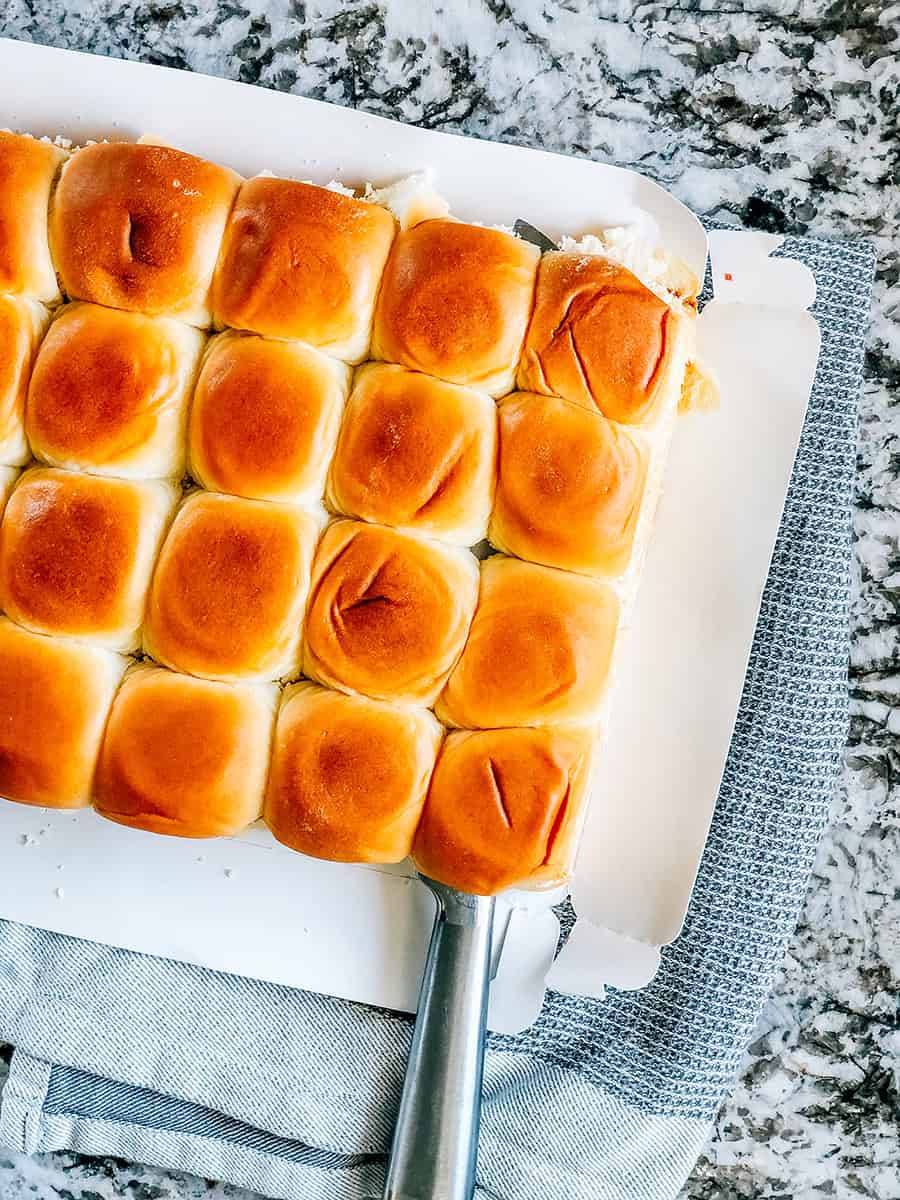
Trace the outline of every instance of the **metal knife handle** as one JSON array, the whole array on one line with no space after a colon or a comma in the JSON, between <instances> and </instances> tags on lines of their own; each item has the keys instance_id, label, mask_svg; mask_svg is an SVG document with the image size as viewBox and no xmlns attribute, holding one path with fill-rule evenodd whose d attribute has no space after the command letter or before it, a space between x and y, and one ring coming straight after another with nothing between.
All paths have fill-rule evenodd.
<instances>
[{"instance_id":1,"label":"metal knife handle","mask_svg":"<svg viewBox=\"0 0 900 1200\"><path fill-rule=\"evenodd\" d=\"M469 896L424 879L437 898L438 906L419 996L418 1010L388 1169L384 1200L472 1200L480 1120L485 1031L489 986L493 897Z\"/></svg>"}]
</instances>

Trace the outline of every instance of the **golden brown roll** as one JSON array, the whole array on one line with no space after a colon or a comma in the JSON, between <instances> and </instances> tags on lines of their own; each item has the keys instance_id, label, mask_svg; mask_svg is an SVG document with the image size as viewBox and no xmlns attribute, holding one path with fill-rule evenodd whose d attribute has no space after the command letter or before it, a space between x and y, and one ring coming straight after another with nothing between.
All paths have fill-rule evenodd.
<instances>
[{"instance_id":1,"label":"golden brown roll","mask_svg":"<svg viewBox=\"0 0 900 1200\"><path fill-rule=\"evenodd\" d=\"M427 710L389 704L359 696L346 695L303 682L286 692L279 715L264 818L276 838L293 849L319 858L345 862L396 863L409 855L442 735L441 726Z\"/></svg>"},{"instance_id":2,"label":"golden brown roll","mask_svg":"<svg viewBox=\"0 0 900 1200\"><path fill-rule=\"evenodd\" d=\"M226 231L215 279L214 306L217 322L271 336L305 341L349 362L360 362L367 354L377 291L396 225L387 209L324 187L261 175L243 183Z\"/></svg>"},{"instance_id":3,"label":"golden brown roll","mask_svg":"<svg viewBox=\"0 0 900 1200\"><path fill-rule=\"evenodd\" d=\"M256 336L224 333L210 342L194 395L190 421L189 454L192 475L207 488L252 498L300 503L321 502L329 462L333 452L349 382L349 367L300 343L270 340Z\"/></svg>"},{"instance_id":4,"label":"golden brown roll","mask_svg":"<svg viewBox=\"0 0 900 1200\"><path fill-rule=\"evenodd\" d=\"M82 808L89 803L92 777L109 708L127 661L109 651L31 633L0 617L0 796L23 803L62 809Z\"/></svg>"},{"instance_id":5,"label":"golden brown roll","mask_svg":"<svg viewBox=\"0 0 900 1200\"><path fill-rule=\"evenodd\" d=\"M473 545L485 537L493 497L496 451L496 411L489 396L395 366L370 364L359 370L345 413L329 480L328 503L337 511L367 520L414 530L462 545Z\"/></svg>"},{"instance_id":6,"label":"golden brown roll","mask_svg":"<svg viewBox=\"0 0 900 1200\"><path fill-rule=\"evenodd\" d=\"M46 304L59 300L60 291L48 241L48 212L52 185L60 165L66 157L65 151L48 142L2 129L0 133L0 292L27 295Z\"/></svg>"},{"instance_id":7,"label":"golden brown roll","mask_svg":"<svg viewBox=\"0 0 900 1200\"><path fill-rule=\"evenodd\" d=\"M619 603L613 590L598 581L499 555L482 562L479 600L465 649L435 709L440 719L468 729L594 721L598 718L610 669L619 616Z\"/></svg>"},{"instance_id":8,"label":"golden brown roll","mask_svg":"<svg viewBox=\"0 0 900 1200\"><path fill-rule=\"evenodd\" d=\"M477 561L468 551L444 546L381 526L340 520L327 529L315 558L307 617L303 672L318 681L348 691L399 702L432 704L461 652L476 603L478 587Z\"/></svg>"},{"instance_id":9,"label":"golden brown roll","mask_svg":"<svg viewBox=\"0 0 900 1200\"><path fill-rule=\"evenodd\" d=\"M0 467L0 519L2 519L3 513L9 496L18 477L19 472L16 468L8 467Z\"/></svg>"},{"instance_id":10,"label":"golden brown roll","mask_svg":"<svg viewBox=\"0 0 900 1200\"><path fill-rule=\"evenodd\" d=\"M423 222L398 234L386 267L377 309L371 357L396 363L497 396L511 390L531 308L539 253L534 245L497 230L440 218Z\"/></svg>"},{"instance_id":11,"label":"golden brown roll","mask_svg":"<svg viewBox=\"0 0 900 1200\"><path fill-rule=\"evenodd\" d=\"M518 372L518 386L523 390L559 395L626 425L651 423L667 399L680 393L684 364L679 347L685 320L628 270L604 256L569 252L549 252L541 257L534 307Z\"/></svg>"},{"instance_id":12,"label":"golden brown roll","mask_svg":"<svg viewBox=\"0 0 900 1200\"><path fill-rule=\"evenodd\" d=\"M37 632L69 636L116 650L129 651L137 647L153 565L176 499L176 489L162 482L133 482L80 475L37 467L22 474L9 500L0 527L0 608L15 621Z\"/></svg>"},{"instance_id":13,"label":"golden brown roll","mask_svg":"<svg viewBox=\"0 0 900 1200\"><path fill-rule=\"evenodd\" d=\"M240 179L234 172L168 146L105 141L83 147L65 163L53 200L50 219L51 246L63 286L69 297L153 315L175 317L201 327L210 324L209 291L223 233Z\"/></svg>"},{"instance_id":14,"label":"golden brown roll","mask_svg":"<svg viewBox=\"0 0 900 1200\"><path fill-rule=\"evenodd\" d=\"M516 392L500 402L498 480L489 538L496 547L525 559L581 573L608 577L622 574L631 558L647 474L647 446L596 412L556 397Z\"/></svg>"},{"instance_id":15,"label":"golden brown roll","mask_svg":"<svg viewBox=\"0 0 900 1200\"><path fill-rule=\"evenodd\" d=\"M187 409L203 343L202 333L180 322L77 302L64 307L46 335L36 359L28 396L26 428L35 456L54 466L128 478L179 478L184 474Z\"/></svg>"},{"instance_id":16,"label":"golden brown roll","mask_svg":"<svg viewBox=\"0 0 900 1200\"><path fill-rule=\"evenodd\" d=\"M413 858L419 870L429 877L471 894L493 894L513 886L548 887L563 881L571 868L582 808L589 781L594 737L592 730L556 729L499 729L450 733L441 750L413 848Z\"/></svg>"},{"instance_id":17,"label":"golden brown roll","mask_svg":"<svg viewBox=\"0 0 900 1200\"><path fill-rule=\"evenodd\" d=\"M0 296L0 466L21 466L31 457L25 430L25 404L28 385L35 353L49 321L47 310L37 302L23 297Z\"/></svg>"},{"instance_id":18,"label":"golden brown roll","mask_svg":"<svg viewBox=\"0 0 900 1200\"><path fill-rule=\"evenodd\" d=\"M124 825L153 832L195 838L233 836L258 819L261 812L278 691L275 684L231 684L198 679L142 664L128 673L116 697L101 750L94 787L94 804L100 815Z\"/></svg>"},{"instance_id":19,"label":"golden brown roll","mask_svg":"<svg viewBox=\"0 0 900 1200\"><path fill-rule=\"evenodd\" d=\"M318 530L314 519L297 507L199 492L189 496L178 513L162 549L151 588L144 638L145 651L169 667L195 675L224 680L277 679L299 668L301 631L311 563Z\"/></svg>"}]
</instances>

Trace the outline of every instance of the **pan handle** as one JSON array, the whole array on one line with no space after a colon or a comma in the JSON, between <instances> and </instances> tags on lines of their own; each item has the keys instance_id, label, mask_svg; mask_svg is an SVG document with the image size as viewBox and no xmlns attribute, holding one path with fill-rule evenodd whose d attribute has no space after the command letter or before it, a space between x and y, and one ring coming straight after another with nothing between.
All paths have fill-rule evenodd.
<instances>
[{"instance_id":1,"label":"pan handle","mask_svg":"<svg viewBox=\"0 0 900 1200\"><path fill-rule=\"evenodd\" d=\"M418 1010L388 1169L384 1200L471 1200L474 1188L479 1128L494 905L493 897L471 896L422 877L437 898L437 910L419 996Z\"/></svg>"}]
</instances>

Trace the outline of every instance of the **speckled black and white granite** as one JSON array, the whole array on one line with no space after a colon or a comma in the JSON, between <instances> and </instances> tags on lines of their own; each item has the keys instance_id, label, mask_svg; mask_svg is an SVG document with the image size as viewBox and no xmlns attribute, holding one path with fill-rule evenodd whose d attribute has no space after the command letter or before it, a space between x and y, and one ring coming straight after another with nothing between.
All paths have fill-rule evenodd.
<instances>
[{"instance_id":1,"label":"speckled black and white granite","mask_svg":"<svg viewBox=\"0 0 900 1200\"><path fill-rule=\"evenodd\" d=\"M359 107L425 125L581 154L641 169L664 183L697 211L771 231L869 237L880 250L878 284L861 414L852 659L853 720L843 785L834 800L833 825L821 848L804 915L734 1091L684 1195L695 1200L818 1200L825 1197L900 1198L900 546L900 5L887 0L673 0L669 4L620 0L479 0L363 2L276 0L162 2L7 0L0 24L5 35L213 73ZM62 1154L31 1162L0 1153L0 1196L5 1200L186 1200L240 1197L237 1190L121 1163Z\"/></svg>"}]
</instances>

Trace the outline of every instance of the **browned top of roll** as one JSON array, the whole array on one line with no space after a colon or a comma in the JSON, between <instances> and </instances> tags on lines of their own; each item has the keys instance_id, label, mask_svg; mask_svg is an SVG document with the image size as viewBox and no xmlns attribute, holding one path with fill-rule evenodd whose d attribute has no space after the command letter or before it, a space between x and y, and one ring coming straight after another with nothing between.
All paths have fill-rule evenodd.
<instances>
[{"instance_id":1,"label":"browned top of roll","mask_svg":"<svg viewBox=\"0 0 900 1200\"><path fill-rule=\"evenodd\" d=\"M200 335L178 323L90 304L68 305L50 328L37 357L29 391L27 421L29 437L37 455L63 466L75 465L102 470L119 468L127 475L145 465L148 476L174 476L184 471L183 437L188 396L201 343Z\"/></svg>"},{"instance_id":2,"label":"browned top of roll","mask_svg":"<svg viewBox=\"0 0 900 1200\"><path fill-rule=\"evenodd\" d=\"M304 340L353 362L365 357L376 293L396 225L386 209L323 187L270 177L257 177L243 183L227 229L215 281L214 306L218 322L272 336Z\"/></svg>"},{"instance_id":3,"label":"browned top of roll","mask_svg":"<svg viewBox=\"0 0 900 1200\"><path fill-rule=\"evenodd\" d=\"M26 803L57 808L79 808L89 803L92 775L109 706L126 661L111 653L28 632L0 617L0 796Z\"/></svg>"},{"instance_id":4,"label":"browned top of roll","mask_svg":"<svg viewBox=\"0 0 900 1200\"><path fill-rule=\"evenodd\" d=\"M372 357L395 362L453 382L470 385L497 395L510 390L531 307L538 254L537 248L504 232L444 219L433 219L399 233L386 267L378 305L372 351Z\"/></svg>"},{"instance_id":5,"label":"browned top of roll","mask_svg":"<svg viewBox=\"0 0 900 1200\"><path fill-rule=\"evenodd\" d=\"M383 699L429 703L436 697L465 640L477 596L477 561L466 551L443 546L381 526L340 520L329 528L322 539L314 564L307 619L304 671L314 678L337 687Z\"/></svg>"},{"instance_id":6,"label":"browned top of roll","mask_svg":"<svg viewBox=\"0 0 900 1200\"><path fill-rule=\"evenodd\" d=\"M518 373L518 386L524 390L554 393L627 424L641 424L652 416L672 361L678 316L633 274L605 257L569 252L549 252L541 258L533 312Z\"/></svg>"},{"instance_id":7,"label":"browned top of roll","mask_svg":"<svg viewBox=\"0 0 900 1200\"><path fill-rule=\"evenodd\" d=\"M437 706L438 716L466 729L592 721L597 718L607 682L618 624L619 604L614 592L599 581L498 555L482 563L478 606L465 649Z\"/></svg>"},{"instance_id":8,"label":"browned top of roll","mask_svg":"<svg viewBox=\"0 0 900 1200\"><path fill-rule=\"evenodd\" d=\"M471 546L484 537L493 494L497 418L492 400L485 395L395 366L372 364L359 371L345 413L331 472L329 498L335 508L347 514L399 527L413 528Z\"/></svg>"},{"instance_id":9,"label":"browned top of roll","mask_svg":"<svg viewBox=\"0 0 900 1200\"><path fill-rule=\"evenodd\" d=\"M470 894L493 894L515 885L551 886L563 879L571 868L574 837L589 775L593 740L592 732L554 729L500 729L487 731L450 733L442 748L412 851L418 869L430 877Z\"/></svg>"},{"instance_id":10,"label":"browned top of roll","mask_svg":"<svg viewBox=\"0 0 900 1200\"><path fill-rule=\"evenodd\" d=\"M644 490L647 465L647 449L619 426L614 426L601 415L559 398L528 393L515 393L499 404L500 440L498 482L490 534L493 544L522 558L573 571L608 576L619 574L628 566Z\"/></svg>"},{"instance_id":11,"label":"browned top of roll","mask_svg":"<svg viewBox=\"0 0 900 1200\"><path fill-rule=\"evenodd\" d=\"M301 344L228 334L212 340L195 390L190 422L190 459L193 476L210 489L264 499L294 501L321 498L327 466L336 439L350 369Z\"/></svg>"},{"instance_id":12,"label":"browned top of roll","mask_svg":"<svg viewBox=\"0 0 900 1200\"><path fill-rule=\"evenodd\" d=\"M294 506L196 492L181 507L161 551L150 594L144 644L151 655L172 668L198 675L225 679L242 678L275 679L297 668L300 636L310 565L317 532L313 518Z\"/></svg>"},{"instance_id":13,"label":"browned top of roll","mask_svg":"<svg viewBox=\"0 0 900 1200\"><path fill-rule=\"evenodd\" d=\"M154 832L189 837L233 836L260 816L276 699L275 686L259 685L243 686L197 679L158 668L141 667L126 677L113 705L95 780L95 806L102 815L121 824Z\"/></svg>"},{"instance_id":14,"label":"browned top of roll","mask_svg":"<svg viewBox=\"0 0 900 1200\"><path fill-rule=\"evenodd\" d=\"M303 853L334 861L399 862L409 855L441 736L440 726L426 710L403 707L303 684L286 696L279 717L265 811L266 822L277 839Z\"/></svg>"},{"instance_id":15,"label":"browned top of roll","mask_svg":"<svg viewBox=\"0 0 900 1200\"><path fill-rule=\"evenodd\" d=\"M51 302L58 298L59 292L48 243L48 209L51 186L59 165L66 156L61 148L31 137L0 130L0 292L26 294L45 302Z\"/></svg>"},{"instance_id":16,"label":"browned top of roll","mask_svg":"<svg viewBox=\"0 0 900 1200\"><path fill-rule=\"evenodd\" d=\"M51 214L51 239L56 263L68 296L114 307L177 317L201 326L209 323L208 293L223 232L239 180L233 171L167 146L116 142L87 145L67 161L54 197Z\"/></svg>"},{"instance_id":17,"label":"browned top of roll","mask_svg":"<svg viewBox=\"0 0 900 1200\"><path fill-rule=\"evenodd\" d=\"M139 484L48 469L33 469L22 476L9 499L0 530L0 607L16 621L39 632L91 638L118 648L130 649L141 617L155 549L172 501L165 485Z\"/></svg>"}]
</instances>

